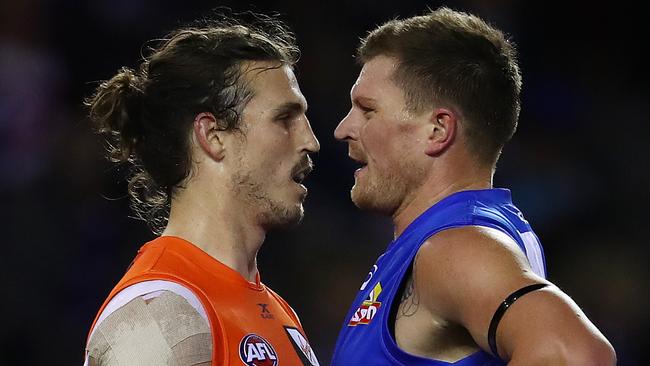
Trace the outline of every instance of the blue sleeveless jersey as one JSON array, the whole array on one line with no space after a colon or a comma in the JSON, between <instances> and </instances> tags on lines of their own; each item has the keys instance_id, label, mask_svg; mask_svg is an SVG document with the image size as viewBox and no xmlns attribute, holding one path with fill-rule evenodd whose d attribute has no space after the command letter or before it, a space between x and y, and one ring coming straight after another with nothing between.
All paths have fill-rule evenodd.
<instances>
[{"instance_id":1,"label":"blue sleeveless jersey","mask_svg":"<svg viewBox=\"0 0 650 366\"><path fill-rule=\"evenodd\" d=\"M445 229L470 225L489 227L502 231L515 240L528 259L534 272L542 277L546 277L545 261L541 245L537 237L521 213L512 203L509 189L488 189L486 190L462 191L451 195L431 207L410 224L402 234L388 246L385 252L376 262L362 286L348 313L338 338L332 361L333 366L378 365L440 366L445 365L478 366L487 366L506 365L502 361L481 350L454 363L429 359L404 352L397 345L389 329L390 308L404 277L410 269L413 260L423 242L431 236Z\"/></svg>"}]
</instances>

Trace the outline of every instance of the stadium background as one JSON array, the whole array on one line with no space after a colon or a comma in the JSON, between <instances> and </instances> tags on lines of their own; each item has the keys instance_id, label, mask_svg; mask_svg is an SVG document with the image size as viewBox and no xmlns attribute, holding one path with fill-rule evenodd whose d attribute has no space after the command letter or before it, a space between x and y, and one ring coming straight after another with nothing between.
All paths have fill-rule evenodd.
<instances>
[{"instance_id":1,"label":"stadium background","mask_svg":"<svg viewBox=\"0 0 650 366\"><path fill-rule=\"evenodd\" d=\"M152 238L145 225L130 218L122 173L103 160L99 139L91 134L80 102L99 81L110 77L122 65L136 66L143 43L198 17L208 16L213 7L226 4L236 10L279 11L297 34L302 57L297 67L298 79L310 105L309 117L323 148L315 159L317 168L307 182L310 191L303 225L290 231L270 234L259 256L262 280L284 296L297 310L322 364L328 363L336 336L349 304L376 257L392 238L387 219L356 211L348 198L354 166L346 157L346 145L333 140L332 131L349 108L349 90L359 70L352 58L358 38L380 23L394 17L417 15L442 3L407 0L396 2L357 1L353 2L267 1L251 6L244 2L124 0L65 1L0 1L0 220L2 232L0 326L0 365L80 365L86 333L98 307L124 271L140 244ZM645 365L649 325L647 209L649 201L648 137L649 73L646 61L648 4L619 2L602 5L573 5L567 1L465 1L445 2L451 8L475 12L511 34L518 46L524 78L523 103L519 131L506 149L496 175L496 185L511 188L515 199L541 238L546 250L550 278L572 296L616 347L620 365Z\"/></svg>"}]
</instances>

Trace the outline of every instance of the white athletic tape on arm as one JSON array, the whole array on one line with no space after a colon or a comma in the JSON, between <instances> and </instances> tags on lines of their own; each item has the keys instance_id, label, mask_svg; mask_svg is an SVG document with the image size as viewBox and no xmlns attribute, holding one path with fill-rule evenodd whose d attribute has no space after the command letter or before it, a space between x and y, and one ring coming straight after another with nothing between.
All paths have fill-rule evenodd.
<instances>
[{"instance_id":1,"label":"white athletic tape on arm","mask_svg":"<svg viewBox=\"0 0 650 366\"><path fill-rule=\"evenodd\" d=\"M88 348L89 356L98 361L98 365L134 365L168 365L170 360L174 360L173 352L155 318L150 312L146 303L141 297L137 297L107 317L103 323L96 328L96 332L91 338Z\"/></svg>"},{"instance_id":2,"label":"white athletic tape on arm","mask_svg":"<svg viewBox=\"0 0 650 366\"><path fill-rule=\"evenodd\" d=\"M163 358L170 357L179 361L183 360L183 365L198 364L211 361L212 342L207 315L198 298L186 287L170 281L154 280L132 285L118 293L109 303L100 316L90 335L84 366L93 366L94 360L99 365L107 365L119 360L119 365L134 359L139 364L162 363L161 359L148 359L150 353L159 355ZM95 334L98 329L101 334Z\"/></svg>"}]
</instances>

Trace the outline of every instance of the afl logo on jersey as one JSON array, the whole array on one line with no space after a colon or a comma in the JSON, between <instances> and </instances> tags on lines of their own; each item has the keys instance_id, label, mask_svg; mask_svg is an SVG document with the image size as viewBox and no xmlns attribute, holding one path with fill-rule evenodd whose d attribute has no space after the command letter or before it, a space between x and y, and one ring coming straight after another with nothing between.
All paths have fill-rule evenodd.
<instances>
[{"instance_id":1,"label":"afl logo on jersey","mask_svg":"<svg viewBox=\"0 0 650 366\"><path fill-rule=\"evenodd\" d=\"M255 334L248 334L241 340L239 348L240 356L241 360L248 366L278 366L278 358L276 352L270 343L260 336Z\"/></svg>"}]
</instances>

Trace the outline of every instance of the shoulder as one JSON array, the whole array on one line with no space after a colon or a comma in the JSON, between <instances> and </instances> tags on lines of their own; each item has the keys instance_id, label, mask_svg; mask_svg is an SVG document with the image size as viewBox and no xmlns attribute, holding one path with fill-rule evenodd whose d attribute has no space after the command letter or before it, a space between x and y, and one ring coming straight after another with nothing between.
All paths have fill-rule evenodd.
<instances>
[{"instance_id":1,"label":"shoulder","mask_svg":"<svg viewBox=\"0 0 650 366\"><path fill-rule=\"evenodd\" d=\"M195 363L210 362L212 355L212 338L209 323L200 303L194 304L196 297L188 290L184 292L158 285L158 289L145 293L135 290L131 287L125 289L112 300L102 313L100 320L92 331L87 347L87 357L89 365L105 365L168 364L174 364L175 360L191 360Z\"/></svg>"},{"instance_id":2,"label":"shoulder","mask_svg":"<svg viewBox=\"0 0 650 366\"><path fill-rule=\"evenodd\" d=\"M479 319L464 319L469 315L476 312L465 311L467 307L483 307L493 312L496 306L513 291L533 283L547 283L533 272L524 253L512 238L498 230L486 227L472 226L465 226L445 230L434 235L426 240L420 248L414 263L415 284L424 299L429 299L432 312L441 314L450 320L458 322L479 321ZM489 322L489 317L482 317L481 323Z\"/></svg>"},{"instance_id":3,"label":"shoulder","mask_svg":"<svg viewBox=\"0 0 650 366\"><path fill-rule=\"evenodd\" d=\"M468 330L475 342L485 350L489 350L487 335L490 323L498 307L509 295L526 286L537 283L550 285L522 297L510 306L496 329L496 339L501 355L517 364L602 364L585 361L601 358L604 364L610 364L610 360L615 357L610 345L605 338L587 318L575 302L558 288L533 272L524 253L509 236L495 229L472 226L446 230L429 238L421 247L414 263L414 282L423 304L434 314L444 319L461 325ZM560 360L574 360L566 363Z\"/></svg>"},{"instance_id":4,"label":"shoulder","mask_svg":"<svg viewBox=\"0 0 650 366\"><path fill-rule=\"evenodd\" d=\"M422 263L423 269L428 269L432 275L447 277L453 277L461 273L466 277L479 273L484 280L490 280L490 276L498 276L505 271L513 271L522 276L537 277L532 271L524 252L510 236L496 229L480 226L464 226L444 230L428 238L422 245L417 254L416 263ZM433 262L436 266L430 266Z\"/></svg>"},{"instance_id":5,"label":"shoulder","mask_svg":"<svg viewBox=\"0 0 650 366\"><path fill-rule=\"evenodd\" d=\"M97 324L98 325L115 311L134 299L141 296L146 299L155 297L162 292L166 292L173 295L185 301L207 320L207 314L201 302L196 294L190 288L179 283L167 280L146 280L125 287L115 294L111 299L98 317Z\"/></svg>"}]
</instances>

